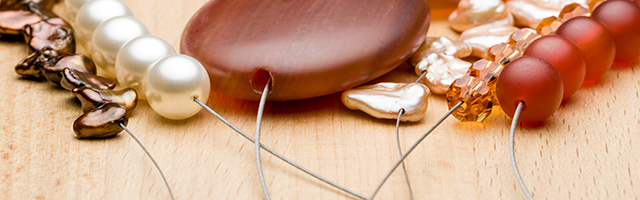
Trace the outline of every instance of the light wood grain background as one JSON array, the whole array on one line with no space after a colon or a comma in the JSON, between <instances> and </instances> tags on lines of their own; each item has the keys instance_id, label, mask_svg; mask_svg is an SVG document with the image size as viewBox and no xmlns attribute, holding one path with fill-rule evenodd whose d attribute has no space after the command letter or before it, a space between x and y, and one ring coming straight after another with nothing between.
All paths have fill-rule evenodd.
<instances>
[{"instance_id":1,"label":"light wood grain background","mask_svg":"<svg viewBox=\"0 0 640 200\"><path fill-rule=\"evenodd\" d=\"M135 142L125 134L106 140L76 140L71 125L82 113L79 104L70 93L49 83L21 79L13 70L14 65L27 54L27 47L20 43L0 42L0 199L168 199L168 194L158 173ZM637 60L632 67L613 68L595 85L583 88L556 112L541 128L519 128L516 138L516 153L524 180L536 199L638 199L640 195L640 156L636 147L640 145L640 90L639 65ZM263 126L263 143L313 171L368 197L398 158L393 120L376 120L361 112L349 110L341 104L338 94L308 100L267 104ZM178 199L263 199L254 162L253 145L204 111L192 118L182 121L167 120L154 113L143 100L132 114L128 126L144 143L163 169ZM508 151L508 131L510 120L500 109L495 111L484 123L461 123L453 118L448 119L414 151L407 161L407 168L417 199L524 199L511 170ZM263 151L263 165L268 186L274 199L352 199L352 197L312 178ZM139 1L127 0L136 17L146 24L153 34L166 40L177 48L182 30L189 18L206 0L175 1L169 0ZM214 94L210 97L208 105L246 132L253 133L258 104ZM405 150L447 110L443 96L432 96L425 120L415 123L402 123L401 142ZM409 195L402 173L398 169L382 189L378 199L408 199ZM378 80L410 82L417 78L411 67L404 65ZM443 20L433 22L429 35L458 37ZM61 2L54 11L61 15L64 10Z\"/></svg>"}]
</instances>

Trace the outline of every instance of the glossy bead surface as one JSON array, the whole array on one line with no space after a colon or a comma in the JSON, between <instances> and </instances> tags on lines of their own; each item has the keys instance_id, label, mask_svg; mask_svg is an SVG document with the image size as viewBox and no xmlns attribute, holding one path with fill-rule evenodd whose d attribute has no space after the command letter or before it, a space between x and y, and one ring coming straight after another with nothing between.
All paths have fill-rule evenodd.
<instances>
[{"instance_id":1,"label":"glossy bead surface","mask_svg":"<svg viewBox=\"0 0 640 200\"><path fill-rule=\"evenodd\" d=\"M515 19L516 24L522 26L526 26L531 28L535 28L543 19L548 17L557 15L560 10L566 1L561 1L553 0L549 1L523 0L511 0L506 2L507 8L513 15Z\"/></svg>"},{"instance_id":2,"label":"glossy bead surface","mask_svg":"<svg viewBox=\"0 0 640 200\"><path fill-rule=\"evenodd\" d=\"M520 51L515 47L503 42L504 43L500 43L493 46L488 50L488 54L485 58L485 59L498 63L502 65L505 65L509 63L522 55Z\"/></svg>"},{"instance_id":3,"label":"glossy bead surface","mask_svg":"<svg viewBox=\"0 0 640 200\"><path fill-rule=\"evenodd\" d=\"M481 25L493 23L494 24L513 25L513 16L507 11L506 6L501 0L461 0L458 5L458 7L449 17L449 22L452 28L458 31L464 31Z\"/></svg>"},{"instance_id":4,"label":"glossy bead surface","mask_svg":"<svg viewBox=\"0 0 640 200\"><path fill-rule=\"evenodd\" d=\"M43 50L45 48L49 48L57 51L58 54L67 53L76 53L76 45L71 26L60 18L49 18L49 19L41 21L37 23L26 25L23 30L23 35L31 51Z\"/></svg>"},{"instance_id":5,"label":"glossy bead surface","mask_svg":"<svg viewBox=\"0 0 640 200\"><path fill-rule=\"evenodd\" d=\"M65 12L65 18L68 22L73 24L75 20L77 14L79 10L86 2L91 1L89 0L64 0Z\"/></svg>"},{"instance_id":6,"label":"glossy bead surface","mask_svg":"<svg viewBox=\"0 0 640 200\"><path fill-rule=\"evenodd\" d=\"M615 63L619 65L630 65L640 54L640 5L631 1L621 0L610 0L599 5L592 13L592 17L601 21L611 32L615 38L616 48L616 52Z\"/></svg>"},{"instance_id":7,"label":"glossy bead surface","mask_svg":"<svg viewBox=\"0 0 640 200\"><path fill-rule=\"evenodd\" d=\"M73 69L85 73L96 74L96 69L94 64L92 60L85 56L81 54L64 54L57 56L56 61L47 63L43 67L43 72L45 77L52 82L60 86L61 79L63 78L63 70L66 68Z\"/></svg>"},{"instance_id":8,"label":"glossy bead surface","mask_svg":"<svg viewBox=\"0 0 640 200\"><path fill-rule=\"evenodd\" d=\"M518 51L522 52L534 41L540 37L541 36L537 34L536 35L535 30L527 28L523 28L514 32L510 37L508 43L511 46L515 47Z\"/></svg>"},{"instance_id":9,"label":"glossy bead surface","mask_svg":"<svg viewBox=\"0 0 640 200\"><path fill-rule=\"evenodd\" d=\"M96 29L93 35L91 45L91 56L102 75L112 78L116 78L115 65L116 57L119 51L130 39L150 33L143 23L131 16L118 16L107 20L100 24Z\"/></svg>"},{"instance_id":10,"label":"glossy bead surface","mask_svg":"<svg viewBox=\"0 0 640 200\"><path fill-rule=\"evenodd\" d=\"M449 109L451 109L461 101L464 103L451 114L462 122L474 121L481 122L485 120L491 113L493 106L493 96L485 82L474 77L466 75L455 80L446 93L446 98Z\"/></svg>"},{"instance_id":11,"label":"glossy bead surface","mask_svg":"<svg viewBox=\"0 0 640 200\"><path fill-rule=\"evenodd\" d=\"M117 55L115 66L116 76L120 86L123 87L131 87L137 91L140 99L146 99L144 92L144 83L148 69L151 68L154 63L166 55L175 54L175 50L167 42L160 38L149 35L144 35L135 38L127 42L120 50Z\"/></svg>"},{"instance_id":12,"label":"glossy bead surface","mask_svg":"<svg viewBox=\"0 0 640 200\"><path fill-rule=\"evenodd\" d=\"M445 55L436 53L433 53L428 56L422 61L415 66L415 74L420 75L425 71L427 73L421 81L435 94L444 94L447 90L453 81L458 78L463 76L467 71L471 65L471 63L456 58L452 56Z\"/></svg>"},{"instance_id":13,"label":"glossy bead surface","mask_svg":"<svg viewBox=\"0 0 640 200\"><path fill-rule=\"evenodd\" d=\"M524 52L523 54L542 58L550 62L557 70L562 77L564 90L563 95L563 100L568 98L578 91L584 80L586 69L585 60L579 48L571 41L559 35L549 35L540 38L532 43Z\"/></svg>"},{"instance_id":14,"label":"glossy bead surface","mask_svg":"<svg viewBox=\"0 0 640 200\"><path fill-rule=\"evenodd\" d=\"M556 34L563 36L575 43L581 51L585 59L586 68L585 83L595 83L601 76L605 74L612 65L616 54L615 44L615 40L612 33L608 30L606 26L599 21L588 17L574 17L561 25Z\"/></svg>"},{"instance_id":15,"label":"glossy bead surface","mask_svg":"<svg viewBox=\"0 0 640 200\"><path fill-rule=\"evenodd\" d=\"M496 90L499 101L503 110L509 117L513 118L516 109L521 100L524 102L525 106L521 113L519 120L521 122L531 123L542 122L551 116L558 108L562 102L563 88L562 78L553 65L544 59L532 56L524 56L515 60L505 67L497 81Z\"/></svg>"},{"instance_id":16,"label":"glossy bead surface","mask_svg":"<svg viewBox=\"0 0 640 200\"><path fill-rule=\"evenodd\" d=\"M487 52L492 46L502 42L508 41L511 34L519 28L513 26L494 24L487 24L470 29L463 32L457 40L457 41L470 44L472 47L472 53L471 55L482 58L487 56Z\"/></svg>"},{"instance_id":17,"label":"glossy bead surface","mask_svg":"<svg viewBox=\"0 0 640 200\"><path fill-rule=\"evenodd\" d=\"M469 56L471 53L472 49L470 44L456 41L453 41L445 36L439 37L426 37L425 41L417 51L413 55L410 59L413 66L414 66L431 54L434 53L439 53L445 55L453 56L457 58L463 58Z\"/></svg>"},{"instance_id":18,"label":"glossy bead surface","mask_svg":"<svg viewBox=\"0 0 640 200\"><path fill-rule=\"evenodd\" d=\"M499 76L504 68L501 64L484 59L479 59L481 60L476 61L469 70L469 76L477 78L485 82L489 89L493 97L492 96L493 105L499 105L496 94L496 83Z\"/></svg>"},{"instance_id":19,"label":"glossy bead surface","mask_svg":"<svg viewBox=\"0 0 640 200\"><path fill-rule=\"evenodd\" d=\"M73 27L77 42L85 47L89 51L91 39L95 30L99 24L115 16L128 15L132 15L132 12L128 6L121 0L91 0L80 7L77 13L75 22Z\"/></svg>"},{"instance_id":20,"label":"glossy bead surface","mask_svg":"<svg viewBox=\"0 0 640 200\"><path fill-rule=\"evenodd\" d=\"M100 107L87 112L75 120L73 127L77 137L81 139L96 138L106 138L113 137L119 133L124 129L119 124L127 125L128 121L127 114L125 107L117 103L108 103Z\"/></svg>"},{"instance_id":21,"label":"glossy bead surface","mask_svg":"<svg viewBox=\"0 0 640 200\"><path fill-rule=\"evenodd\" d=\"M360 110L374 117L381 119L397 119L400 109L404 109L404 113L401 117L400 121L418 121L422 119L426 113L428 106L428 100L430 95L430 91L425 85L418 83L387 83L383 82L372 85L368 85L348 90L342 93L342 103L348 108L354 110Z\"/></svg>"},{"instance_id":22,"label":"glossy bead surface","mask_svg":"<svg viewBox=\"0 0 640 200\"><path fill-rule=\"evenodd\" d=\"M101 89L105 90L109 89L115 89L116 83L114 80L96 75L91 73L86 73L73 69L67 68L62 69L62 77L60 81L60 85L65 89L72 91L76 88L87 87Z\"/></svg>"},{"instance_id":23,"label":"glossy bead surface","mask_svg":"<svg viewBox=\"0 0 640 200\"><path fill-rule=\"evenodd\" d=\"M195 96L201 101L206 103L209 96L210 86L209 77L205 69L198 61L191 57L185 55L173 54L164 57L157 61L151 69L149 69L145 83L145 91L148 103L152 108L157 113L166 118L176 120L186 119L198 113L202 108L192 100Z\"/></svg>"},{"instance_id":24,"label":"glossy bead surface","mask_svg":"<svg viewBox=\"0 0 640 200\"><path fill-rule=\"evenodd\" d=\"M272 92L268 97L268 101L281 101L311 98L338 92L363 84L387 73L410 57L424 41L430 22L429 8L425 0L400 0L396 1L380 0L334 0L274 1L252 0L217 0L206 3L191 19L184 30L181 40L180 52L194 57L204 65L209 73L212 91L241 99L259 100L261 88L254 84L265 77L272 77ZM327 77L331 77L331 81L327 81Z\"/></svg>"},{"instance_id":25,"label":"glossy bead surface","mask_svg":"<svg viewBox=\"0 0 640 200\"><path fill-rule=\"evenodd\" d=\"M589 16L590 12L588 8L582 5L576 3L572 3L565 6L560 12L559 16L558 16L560 20L567 21L575 17L582 16Z\"/></svg>"},{"instance_id":26,"label":"glossy bead surface","mask_svg":"<svg viewBox=\"0 0 640 200\"><path fill-rule=\"evenodd\" d=\"M118 91L99 89L90 87L80 87L72 90L72 93L80 100L82 104L82 108L84 112L88 112L101 106L108 103L117 103L125 107L128 115L134 110L137 105L138 100L136 91L130 88L126 88Z\"/></svg>"},{"instance_id":27,"label":"glossy bead surface","mask_svg":"<svg viewBox=\"0 0 640 200\"><path fill-rule=\"evenodd\" d=\"M536 33L543 36L546 35L550 35L555 34L557 30L564 22L560 19L554 16L553 16L546 18L542 19L536 28Z\"/></svg>"}]
</instances>

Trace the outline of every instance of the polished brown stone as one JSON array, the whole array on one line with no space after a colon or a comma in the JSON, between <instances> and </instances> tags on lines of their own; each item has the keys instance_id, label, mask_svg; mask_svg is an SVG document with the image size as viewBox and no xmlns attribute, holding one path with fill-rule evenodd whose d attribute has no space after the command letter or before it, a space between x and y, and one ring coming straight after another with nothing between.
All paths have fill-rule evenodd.
<instances>
[{"instance_id":1,"label":"polished brown stone","mask_svg":"<svg viewBox=\"0 0 640 200\"><path fill-rule=\"evenodd\" d=\"M292 100L310 98L338 92L367 82L388 72L408 58L423 42L430 23L429 8L425 0L315 0L293 1L231 0L215 0L204 5L193 17L186 27L181 40L181 52L197 59L206 67L210 78L212 91L239 98L257 100L264 84L271 76L272 90L268 100Z\"/></svg>"}]
</instances>

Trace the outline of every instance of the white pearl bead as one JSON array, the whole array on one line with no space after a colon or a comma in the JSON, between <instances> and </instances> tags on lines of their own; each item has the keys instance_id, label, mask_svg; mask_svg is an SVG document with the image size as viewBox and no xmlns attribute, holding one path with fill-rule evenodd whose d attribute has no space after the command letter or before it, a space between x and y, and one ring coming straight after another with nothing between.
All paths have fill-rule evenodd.
<instances>
[{"instance_id":1,"label":"white pearl bead","mask_svg":"<svg viewBox=\"0 0 640 200\"><path fill-rule=\"evenodd\" d=\"M149 32L143 23L131 16L118 16L107 20L102 23L96 28L91 41L91 55L97 67L104 76L112 78L115 78L115 63L116 57L119 51L125 43L134 38L143 35L148 34Z\"/></svg>"},{"instance_id":2,"label":"white pearl bead","mask_svg":"<svg viewBox=\"0 0 640 200\"><path fill-rule=\"evenodd\" d=\"M152 67L155 62L167 55L175 54L175 51L172 46L162 39L155 36L148 35L144 35L135 38L129 41L122 47L117 55L115 64L116 76L120 86L124 88L130 87L136 90L139 94L138 99L146 99L144 85L148 69Z\"/></svg>"},{"instance_id":3,"label":"white pearl bead","mask_svg":"<svg viewBox=\"0 0 640 200\"><path fill-rule=\"evenodd\" d=\"M73 24L78 11L82 5L91 0L65 0L64 3L65 7L66 19L70 24Z\"/></svg>"},{"instance_id":4,"label":"white pearl bead","mask_svg":"<svg viewBox=\"0 0 640 200\"><path fill-rule=\"evenodd\" d=\"M106 20L116 16L127 15L133 15L130 9L122 0L92 0L85 3L78 11L75 19L74 26L75 35L78 43L82 45L87 51L90 46L91 38L98 25Z\"/></svg>"},{"instance_id":5,"label":"white pearl bead","mask_svg":"<svg viewBox=\"0 0 640 200\"><path fill-rule=\"evenodd\" d=\"M205 103L209 97L210 87L209 76L201 63L189 56L177 54L173 54L164 57L155 63L153 67L149 69L145 83L145 92L148 102L152 109L162 116L169 119L179 120L188 118L196 114L200 111L201 107L192 100L194 96Z\"/></svg>"}]
</instances>

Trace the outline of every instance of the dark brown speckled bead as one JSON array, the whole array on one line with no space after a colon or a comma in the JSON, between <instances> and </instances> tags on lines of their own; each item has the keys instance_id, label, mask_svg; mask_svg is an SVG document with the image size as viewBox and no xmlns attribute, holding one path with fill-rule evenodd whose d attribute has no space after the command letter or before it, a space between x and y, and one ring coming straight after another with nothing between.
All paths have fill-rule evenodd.
<instances>
[{"instance_id":1,"label":"dark brown speckled bead","mask_svg":"<svg viewBox=\"0 0 640 200\"><path fill-rule=\"evenodd\" d=\"M84 112L89 112L94 109L100 107L105 104L112 103L118 103L122 105L126 108L128 114L133 111L137 104L137 93L134 89L128 88L119 91L105 90L88 87L80 87L72 90L73 94L82 102L82 108Z\"/></svg>"},{"instance_id":2,"label":"dark brown speckled bead","mask_svg":"<svg viewBox=\"0 0 640 200\"><path fill-rule=\"evenodd\" d=\"M120 125L121 123L126 126L128 122L127 115L127 111L125 107L117 103L107 103L98 108L92 110L79 117L74 123L73 128L78 138L83 139L93 139L114 137L124 129Z\"/></svg>"},{"instance_id":3,"label":"dark brown speckled bead","mask_svg":"<svg viewBox=\"0 0 640 200\"><path fill-rule=\"evenodd\" d=\"M87 73L82 72L74 69L65 68L62 72L62 78L59 84L64 88L68 90L72 90L76 88L83 87L88 87L106 90L115 88L116 84L114 80L107 78L101 77L93 74Z\"/></svg>"}]
</instances>

